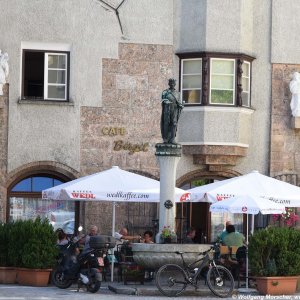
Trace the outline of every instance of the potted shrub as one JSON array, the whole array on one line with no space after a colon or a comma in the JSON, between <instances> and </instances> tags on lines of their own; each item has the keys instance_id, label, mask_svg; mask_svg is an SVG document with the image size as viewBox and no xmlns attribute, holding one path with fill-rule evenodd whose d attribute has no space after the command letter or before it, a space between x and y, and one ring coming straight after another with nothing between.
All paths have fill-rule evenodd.
<instances>
[{"instance_id":1,"label":"potted shrub","mask_svg":"<svg viewBox=\"0 0 300 300\"><path fill-rule=\"evenodd\" d=\"M249 244L249 260L251 273L256 277L257 289L261 294L280 295L289 295L295 293L298 279L300 274L300 231L294 228L280 227L270 227L255 232L253 236L250 237Z\"/></svg>"},{"instance_id":2,"label":"potted shrub","mask_svg":"<svg viewBox=\"0 0 300 300\"><path fill-rule=\"evenodd\" d=\"M39 286L45 286L48 284L50 272L52 267L55 263L57 252L56 243L57 237L53 230L52 226L47 219L41 220L39 217L34 220L18 221L13 224L12 237L12 248L9 254L13 257L14 266L18 267L17 278L19 284Z\"/></svg>"},{"instance_id":3,"label":"potted shrub","mask_svg":"<svg viewBox=\"0 0 300 300\"><path fill-rule=\"evenodd\" d=\"M0 247L0 283L5 283L3 284L11 283L15 283L16 281L16 269L12 266L12 262L9 255L8 254L8 250L11 243L10 240L10 234L11 224L9 223L0 223L0 242L1 240Z\"/></svg>"}]
</instances>

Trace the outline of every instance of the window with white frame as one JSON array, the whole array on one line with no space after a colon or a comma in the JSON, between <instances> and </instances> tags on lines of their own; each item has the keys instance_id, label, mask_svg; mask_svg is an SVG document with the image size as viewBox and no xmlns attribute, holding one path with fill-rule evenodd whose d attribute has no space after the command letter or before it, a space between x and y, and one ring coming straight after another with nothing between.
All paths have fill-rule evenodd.
<instances>
[{"instance_id":1,"label":"window with white frame","mask_svg":"<svg viewBox=\"0 0 300 300\"><path fill-rule=\"evenodd\" d=\"M250 106L250 63L248 62L244 62L242 65L242 71L243 69L242 78L242 89L243 87L242 96L242 106L246 106L246 107Z\"/></svg>"},{"instance_id":2,"label":"window with white frame","mask_svg":"<svg viewBox=\"0 0 300 300\"><path fill-rule=\"evenodd\" d=\"M181 60L180 79L181 99L185 102L186 106L201 105L238 106L251 107L251 64L254 58L248 55L243 54L198 52L200 53L181 53L177 54Z\"/></svg>"},{"instance_id":3,"label":"window with white frame","mask_svg":"<svg viewBox=\"0 0 300 300\"><path fill-rule=\"evenodd\" d=\"M56 52L50 51L28 50L23 50L23 66L22 89L22 99L39 100L45 100L66 101L68 100L69 56L69 52Z\"/></svg>"},{"instance_id":4,"label":"window with white frame","mask_svg":"<svg viewBox=\"0 0 300 300\"><path fill-rule=\"evenodd\" d=\"M182 101L184 101L184 103L195 104L200 104L201 102L202 75L202 59L192 59L190 60L182 60L182 67L181 65L182 72L181 76L182 88L181 90L182 94Z\"/></svg>"},{"instance_id":5,"label":"window with white frame","mask_svg":"<svg viewBox=\"0 0 300 300\"><path fill-rule=\"evenodd\" d=\"M235 60L231 59L219 59L211 58L210 63L210 71L211 69L210 76L210 104L234 105L235 87Z\"/></svg>"}]
</instances>

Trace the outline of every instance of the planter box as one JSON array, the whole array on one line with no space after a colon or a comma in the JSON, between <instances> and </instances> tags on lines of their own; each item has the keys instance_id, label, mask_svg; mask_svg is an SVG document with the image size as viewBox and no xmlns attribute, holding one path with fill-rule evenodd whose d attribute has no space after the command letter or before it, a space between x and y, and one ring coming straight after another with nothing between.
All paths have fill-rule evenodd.
<instances>
[{"instance_id":1,"label":"planter box","mask_svg":"<svg viewBox=\"0 0 300 300\"><path fill-rule=\"evenodd\" d=\"M11 267L0 267L0 283L3 284L12 284L16 283L17 275L17 270L15 268Z\"/></svg>"},{"instance_id":2,"label":"planter box","mask_svg":"<svg viewBox=\"0 0 300 300\"><path fill-rule=\"evenodd\" d=\"M290 295L295 294L297 285L298 276L287 276L283 277L256 277L257 290L258 290L260 294L265 295Z\"/></svg>"},{"instance_id":3,"label":"planter box","mask_svg":"<svg viewBox=\"0 0 300 300\"><path fill-rule=\"evenodd\" d=\"M141 284L145 284L144 283L145 272L143 267L139 266L134 263L130 263L122 265L121 265L123 273L122 275L124 282L124 283L126 286L128 282L140 282Z\"/></svg>"},{"instance_id":4,"label":"planter box","mask_svg":"<svg viewBox=\"0 0 300 300\"><path fill-rule=\"evenodd\" d=\"M48 285L50 273L53 270L49 269L34 269L18 268L17 271L17 282L21 285L37 286L41 287L46 286Z\"/></svg>"}]
</instances>

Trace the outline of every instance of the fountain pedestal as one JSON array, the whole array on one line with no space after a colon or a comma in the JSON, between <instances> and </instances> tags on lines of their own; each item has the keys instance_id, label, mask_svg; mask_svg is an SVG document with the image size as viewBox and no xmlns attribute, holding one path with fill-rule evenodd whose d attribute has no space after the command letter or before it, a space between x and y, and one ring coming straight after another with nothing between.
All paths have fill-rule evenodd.
<instances>
[{"instance_id":1,"label":"fountain pedestal","mask_svg":"<svg viewBox=\"0 0 300 300\"><path fill-rule=\"evenodd\" d=\"M138 264L150 269L157 269L164 265L168 263L182 265L181 256L175 252L177 251L186 253L183 256L186 263L191 263L198 259L202 257L198 254L209 249L212 246L208 244L156 244L136 243L132 244L133 257L134 261Z\"/></svg>"},{"instance_id":2,"label":"fountain pedestal","mask_svg":"<svg viewBox=\"0 0 300 300\"><path fill-rule=\"evenodd\" d=\"M180 159L182 150L182 146L179 144L157 143L155 147L156 147L156 155L158 159L160 167L160 199L159 222L159 232L156 237L156 242L161 244L162 240L161 233L164 227L170 228L171 231L175 232L175 193L176 175L176 171L177 165ZM177 241L177 237L174 233L172 236L172 243Z\"/></svg>"}]
</instances>

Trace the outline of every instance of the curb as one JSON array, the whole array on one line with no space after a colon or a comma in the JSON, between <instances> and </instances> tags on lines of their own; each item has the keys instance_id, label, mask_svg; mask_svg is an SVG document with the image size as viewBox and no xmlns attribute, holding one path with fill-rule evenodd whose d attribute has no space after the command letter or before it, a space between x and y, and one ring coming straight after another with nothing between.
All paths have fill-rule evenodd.
<instances>
[{"instance_id":1,"label":"curb","mask_svg":"<svg viewBox=\"0 0 300 300\"><path fill-rule=\"evenodd\" d=\"M163 296L160 292L156 287L149 287L151 288L143 287L123 287L118 286L108 285L108 289L113 292L117 294L129 295L146 296ZM188 289L184 291L183 290L182 296L189 296L202 297L200 296L209 297L215 297L213 293L208 289L198 289L196 290L192 289Z\"/></svg>"},{"instance_id":2,"label":"curb","mask_svg":"<svg viewBox=\"0 0 300 300\"><path fill-rule=\"evenodd\" d=\"M137 292L137 288L133 288L127 287L126 288L120 287L115 287L111 285L108 285L108 289L113 292L117 294L130 295L135 295L139 294Z\"/></svg>"}]
</instances>

